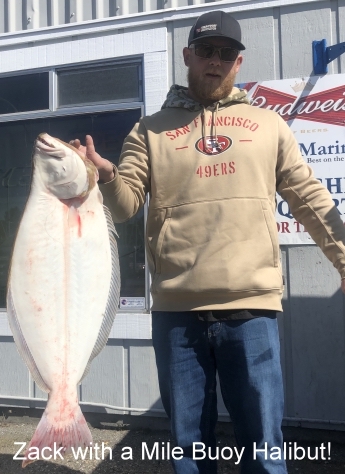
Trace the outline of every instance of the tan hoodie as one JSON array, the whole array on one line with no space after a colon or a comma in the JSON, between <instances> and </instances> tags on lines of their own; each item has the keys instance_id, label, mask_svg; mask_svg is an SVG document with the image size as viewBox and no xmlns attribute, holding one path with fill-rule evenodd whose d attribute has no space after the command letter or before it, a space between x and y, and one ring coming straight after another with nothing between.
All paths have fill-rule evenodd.
<instances>
[{"instance_id":1,"label":"tan hoodie","mask_svg":"<svg viewBox=\"0 0 345 474\"><path fill-rule=\"evenodd\" d=\"M265 309L281 311L281 300L283 288L277 229L275 219L275 192L279 192L288 202L295 219L304 225L312 237L344 278L345 274L345 229L328 191L316 178L301 156L298 145L289 128L276 112L250 106L245 92L234 88L231 96L206 109L187 96L185 87L173 86L161 111L153 115L142 118L125 140L116 177L110 182L100 187L116 222L122 222L132 217L144 203L146 194L150 195L146 234L146 246L152 281L153 310L174 311L217 309Z\"/></svg>"}]
</instances>

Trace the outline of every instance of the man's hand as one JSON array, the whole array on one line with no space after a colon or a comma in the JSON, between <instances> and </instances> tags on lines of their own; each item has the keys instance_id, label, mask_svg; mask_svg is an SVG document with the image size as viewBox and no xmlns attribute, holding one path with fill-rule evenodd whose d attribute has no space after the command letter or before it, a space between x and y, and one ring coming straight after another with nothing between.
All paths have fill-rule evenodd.
<instances>
[{"instance_id":1,"label":"man's hand","mask_svg":"<svg viewBox=\"0 0 345 474\"><path fill-rule=\"evenodd\" d=\"M86 155L89 160L92 161L98 170L99 174L99 179L105 183L111 181L115 176L114 171L113 164L107 160L103 158L96 152L93 141L92 137L90 135L86 135L86 146L82 146L79 139L71 140L70 144Z\"/></svg>"}]
</instances>

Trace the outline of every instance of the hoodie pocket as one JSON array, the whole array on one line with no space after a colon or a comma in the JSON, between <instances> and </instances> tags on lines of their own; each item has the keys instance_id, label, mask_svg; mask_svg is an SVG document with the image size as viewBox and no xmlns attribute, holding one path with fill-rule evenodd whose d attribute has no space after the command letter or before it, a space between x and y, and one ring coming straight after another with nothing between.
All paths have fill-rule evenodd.
<instances>
[{"instance_id":1,"label":"hoodie pocket","mask_svg":"<svg viewBox=\"0 0 345 474\"><path fill-rule=\"evenodd\" d=\"M154 258L152 292L211 292L215 294L234 291L242 291L263 290L281 287L278 238L275 220L270 203L267 199L253 198L233 198L219 200L187 203L163 209L157 209L152 212L149 219L148 238L151 256Z\"/></svg>"},{"instance_id":2,"label":"hoodie pocket","mask_svg":"<svg viewBox=\"0 0 345 474\"><path fill-rule=\"evenodd\" d=\"M172 208L167 208L166 211L165 218L161 229L158 236L156 249L155 256L156 269L156 273L159 274L161 273L161 259L160 259L165 235L171 221L172 212Z\"/></svg>"}]
</instances>

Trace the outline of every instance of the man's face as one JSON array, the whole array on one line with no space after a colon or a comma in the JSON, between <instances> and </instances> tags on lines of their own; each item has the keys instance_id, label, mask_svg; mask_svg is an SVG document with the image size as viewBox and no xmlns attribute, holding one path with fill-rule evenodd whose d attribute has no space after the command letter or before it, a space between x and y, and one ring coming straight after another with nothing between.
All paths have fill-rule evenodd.
<instances>
[{"instance_id":1,"label":"man's face","mask_svg":"<svg viewBox=\"0 0 345 474\"><path fill-rule=\"evenodd\" d=\"M211 104L226 97L230 94L234 84L237 72L238 72L243 59L240 54L234 62L222 62L217 51L210 59L199 58L195 53L194 49L184 48L183 52L185 64L188 68L188 91L190 96L206 106ZM217 47L227 46L231 46L231 42L228 39L215 37L210 37L199 42L210 44Z\"/></svg>"}]
</instances>

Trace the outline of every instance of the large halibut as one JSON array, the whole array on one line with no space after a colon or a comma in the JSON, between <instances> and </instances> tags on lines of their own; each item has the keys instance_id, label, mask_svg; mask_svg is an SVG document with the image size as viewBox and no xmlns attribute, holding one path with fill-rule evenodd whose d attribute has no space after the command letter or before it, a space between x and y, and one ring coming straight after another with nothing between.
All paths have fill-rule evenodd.
<instances>
[{"instance_id":1,"label":"large halibut","mask_svg":"<svg viewBox=\"0 0 345 474\"><path fill-rule=\"evenodd\" d=\"M29 453L35 448L41 453L43 448L63 447L64 451L72 447L89 446L92 441L91 434L78 403L77 386L87 372L93 358L99 353L106 343L118 306L120 287L120 274L115 229L109 212L103 205L103 200L97 184L98 173L94 165L73 147L47 134L40 134L35 143L33 158L33 171L30 192L15 241L10 268L7 297L7 309L9 321L17 347L38 386L49 394L46 408L26 452L27 459L23 461L23 467L31 462Z\"/></svg>"}]
</instances>

